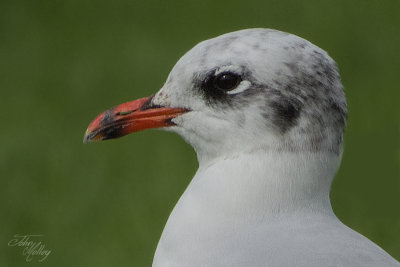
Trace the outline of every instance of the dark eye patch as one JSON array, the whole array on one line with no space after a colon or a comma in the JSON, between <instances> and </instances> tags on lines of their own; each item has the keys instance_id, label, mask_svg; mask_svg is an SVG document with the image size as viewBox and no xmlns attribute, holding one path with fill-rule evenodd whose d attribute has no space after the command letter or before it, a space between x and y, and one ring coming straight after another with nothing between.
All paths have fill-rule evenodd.
<instances>
[{"instance_id":1,"label":"dark eye patch","mask_svg":"<svg viewBox=\"0 0 400 267\"><path fill-rule=\"evenodd\" d=\"M230 91L236 88L242 80L240 76L240 75L234 73L228 72L223 72L225 73L221 73L216 76L213 81L214 85L215 88L221 90L226 91Z\"/></svg>"},{"instance_id":2,"label":"dark eye patch","mask_svg":"<svg viewBox=\"0 0 400 267\"><path fill-rule=\"evenodd\" d=\"M233 72L223 72L216 75L214 69L207 74L205 78L201 83L201 88L207 98L220 99L227 97L227 92L235 89L240 83L243 80L241 75Z\"/></svg>"}]
</instances>

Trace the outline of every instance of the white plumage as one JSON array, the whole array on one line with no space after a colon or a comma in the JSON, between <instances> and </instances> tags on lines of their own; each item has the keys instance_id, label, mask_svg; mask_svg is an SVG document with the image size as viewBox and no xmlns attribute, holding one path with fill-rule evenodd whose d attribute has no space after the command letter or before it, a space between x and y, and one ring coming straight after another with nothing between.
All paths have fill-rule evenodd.
<instances>
[{"instance_id":1,"label":"white plumage","mask_svg":"<svg viewBox=\"0 0 400 267\"><path fill-rule=\"evenodd\" d=\"M189 112L172 120L177 126L166 128L178 133L194 147L198 155L199 169L171 214L159 242L153 263L153 267L213 266L400 266L398 262L371 241L342 224L333 213L329 198L330 185L341 158L341 142L346 108L344 95L334 62L323 50L296 36L272 30L254 29L231 33L200 43L179 60L164 86L154 97L153 104L164 106L190 108ZM239 73L244 78L236 88L238 95L227 100L218 96L208 96L203 87L208 75L217 75L222 72ZM294 111L285 111L285 105L280 106L273 101L293 101ZM291 116L296 116L295 121L288 123L284 120L292 120Z\"/></svg>"}]
</instances>

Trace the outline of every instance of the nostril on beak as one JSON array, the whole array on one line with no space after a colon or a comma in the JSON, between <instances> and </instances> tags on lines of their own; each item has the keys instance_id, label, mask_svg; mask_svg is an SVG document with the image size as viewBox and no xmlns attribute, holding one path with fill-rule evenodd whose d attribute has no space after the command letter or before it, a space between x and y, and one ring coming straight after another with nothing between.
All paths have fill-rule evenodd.
<instances>
[{"instance_id":1,"label":"nostril on beak","mask_svg":"<svg viewBox=\"0 0 400 267\"><path fill-rule=\"evenodd\" d=\"M121 116L127 115L132 113L134 111L127 111L123 112L120 112L116 113L116 115Z\"/></svg>"}]
</instances>

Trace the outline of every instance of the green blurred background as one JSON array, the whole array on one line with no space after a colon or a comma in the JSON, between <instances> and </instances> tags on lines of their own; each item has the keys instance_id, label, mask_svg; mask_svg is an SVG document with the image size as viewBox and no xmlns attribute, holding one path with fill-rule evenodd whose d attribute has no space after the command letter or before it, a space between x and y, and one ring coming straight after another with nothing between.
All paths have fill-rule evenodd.
<instances>
[{"instance_id":1,"label":"green blurred background","mask_svg":"<svg viewBox=\"0 0 400 267\"><path fill-rule=\"evenodd\" d=\"M170 212L197 169L195 153L181 138L174 134L153 130L140 132L118 140L88 145L82 145L83 132L94 116L110 106L154 93L161 87L170 70L180 56L201 40L239 29L254 27L274 28L300 35L327 50L338 63L346 90L349 109L348 125L345 135L345 150L341 167L334 181L331 196L335 212L342 221L378 244L396 258L400 259L400 113L398 106L400 98L399 78L400 46L400 0L350 1L346 0L328 1L268 0L226 1L204 0L199 1L133 0L118 1L58 0L46 1L1 0L0 5L0 103L1 111L0 154L0 266L150 266L159 237ZM41 240L52 252L44 262L25 262L21 248L6 246L14 234L44 234Z\"/></svg>"}]
</instances>

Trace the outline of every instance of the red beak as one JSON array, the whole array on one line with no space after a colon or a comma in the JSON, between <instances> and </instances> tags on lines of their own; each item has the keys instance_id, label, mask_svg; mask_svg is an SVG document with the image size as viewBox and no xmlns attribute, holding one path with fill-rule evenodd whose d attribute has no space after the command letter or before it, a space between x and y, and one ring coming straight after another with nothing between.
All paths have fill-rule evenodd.
<instances>
[{"instance_id":1,"label":"red beak","mask_svg":"<svg viewBox=\"0 0 400 267\"><path fill-rule=\"evenodd\" d=\"M104 140L118 138L133 132L151 128L157 128L175 125L171 120L177 116L189 111L183 108L171 108L151 105L152 96L144 98L138 99L133 101L124 103L109 109L98 115L89 125L84 136L83 142L86 143L94 141Z\"/></svg>"}]
</instances>

